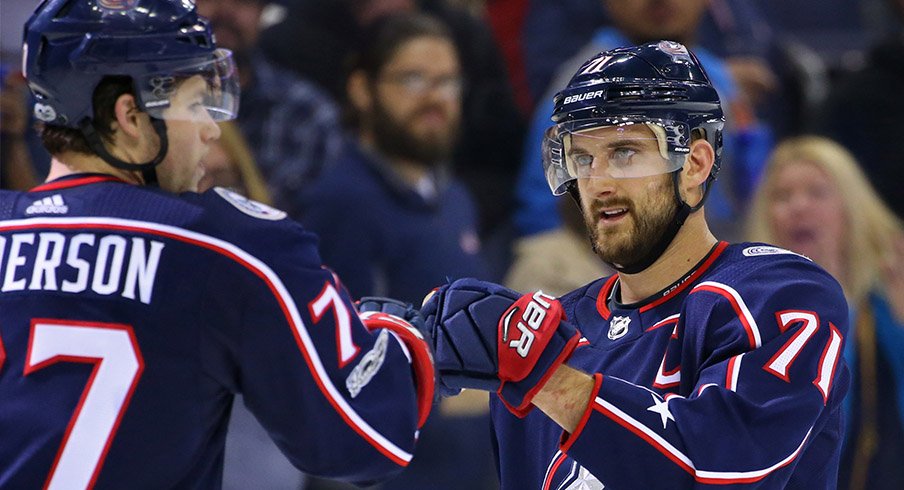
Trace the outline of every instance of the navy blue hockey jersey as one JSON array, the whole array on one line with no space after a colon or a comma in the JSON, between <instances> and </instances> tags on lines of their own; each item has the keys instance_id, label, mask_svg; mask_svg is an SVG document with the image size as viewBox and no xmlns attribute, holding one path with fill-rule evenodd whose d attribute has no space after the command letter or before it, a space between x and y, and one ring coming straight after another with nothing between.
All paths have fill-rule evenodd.
<instances>
[{"instance_id":1,"label":"navy blue hockey jersey","mask_svg":"<svg viewBox=\"0 0 904 490\"><path fill-rule=\"evenodd\" d=\"M417 415L414 384L407 352L395 335L383 330L371 333L363 326L350 299L332 273L322 267L314 237L277 210L248 200L224 188L178 196L121 182L108 176L83 174L56 180L26 193L0 191L0 488L218 488L221 484L225 430L234 393L243 393L246 404L293 463L305 472L359 482L376 480L393 475L410 462L416 437Z\"/></svg>"},{"instance_id":2,"label":"navy blue hockey jersey","mask_svg":"<svg viewBox=\"0 0 904 490\"><path fill-rule=\"evenodd\" d=\"M575 432L569 435L537 409L522 420L512 416L496 398L492 407L501 482L504 489L680 489L697 487L835 489L842 431L840 404L848 388L849 375L841 355L849 321L843 292L835 280L805 257L763 244L720 244L683 279L639 304L625 305L617 303L618 276L600 279L561 298L567 316L585 336L567 364L594 375L595 386L588 406Z\"/></svg>"}]
</instances>

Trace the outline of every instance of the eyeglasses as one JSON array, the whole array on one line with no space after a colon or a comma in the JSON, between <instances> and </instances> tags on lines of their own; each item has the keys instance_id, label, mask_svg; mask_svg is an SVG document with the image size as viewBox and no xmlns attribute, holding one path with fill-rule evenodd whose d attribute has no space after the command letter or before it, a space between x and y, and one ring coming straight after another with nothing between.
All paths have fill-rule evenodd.
<instances>
[{"instance_id":1,"label":"eyeglasses","mask_svg":"<svg viewBox=\"0 0 904 490\"><path fill-rule=\"evenodd\" d=\"M422 96L433 90L438 90L443 97L450 98L459 98L463 90L463 79L459 76L451 76L429 77L422 73L416 72L403 72L395 74L388 74L382 77L381 81L401 86L405 91L414 96Z\"/></svg>"}]
</instances>

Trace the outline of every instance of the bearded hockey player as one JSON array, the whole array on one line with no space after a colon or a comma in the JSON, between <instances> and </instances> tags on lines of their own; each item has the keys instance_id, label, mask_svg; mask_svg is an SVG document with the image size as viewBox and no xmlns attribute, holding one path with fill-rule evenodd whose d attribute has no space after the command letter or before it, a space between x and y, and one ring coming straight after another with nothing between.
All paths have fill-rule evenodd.
<instances>
[{"instance_id":1,"label":"bearded hockey player","mask_svg":"<svg viewBox=\"0 0 904 490\"><path fill-rule=\"evenodd\" d=\"M543 164L553 194L570 194L581 208L596 253L618 271L556 299L537 293L523 295L489 283L466 278L440 287L421 309L433 339L441 392L449 394L466 387L495 391L492 407L499 470L503 489L677 489L705 487L835 489L843 426L839 408L849 385L849 374L841 356L849 319L841 288L832 277L804 256L764 244L729 244L712 236L704 214L705 199L720 169L724 118L719 99L697 58L681 44L665 41L607 51L587 61L555 99L554 125L545 133Z\"/></svg>"}]
</instances>

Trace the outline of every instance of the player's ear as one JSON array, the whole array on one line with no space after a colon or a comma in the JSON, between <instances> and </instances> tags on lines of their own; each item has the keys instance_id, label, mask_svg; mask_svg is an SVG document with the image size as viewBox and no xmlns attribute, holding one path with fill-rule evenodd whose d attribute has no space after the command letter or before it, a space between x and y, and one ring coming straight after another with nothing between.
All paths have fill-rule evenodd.
<instances>
[{"instance_id":1,"label":"player's ear","mask_svg":"<svg viewBox=\"0 0 904 490\"><path fill-rule=\"evenodd\" d=\"M114 111L115 121L112 127L114 130L119 129L127 135L133 138L138 138L140 133L142 112L135 98L132 94L122 94L117 99L114 105Z\"/></svg>"},{"instance_id":2,"label":"player's ear","mask_svg":"<svg viewBox=\"0 0 904 490\"><path fill-rule=\"evenodd\" d=\"M701 138L691 142L689 155L688 153L682 172L682 189L685 200L692 206L696 204L702 197L702 185L708 178L715 160L715 152L713 148L706 140Z\"/></svg>"},{"instance_id":3,"label":"player's ear","mask_svg":"<svg viewBox=\"0 0 904 490\"><path fill-rule=\"evenodd\" d=\"M372 94L371 94L367 75L361 70L355 70L349 77L347 84L347 94L349 100L358 112L364 112L369 111L372 104Z\"/></svg>"}]
</instances>

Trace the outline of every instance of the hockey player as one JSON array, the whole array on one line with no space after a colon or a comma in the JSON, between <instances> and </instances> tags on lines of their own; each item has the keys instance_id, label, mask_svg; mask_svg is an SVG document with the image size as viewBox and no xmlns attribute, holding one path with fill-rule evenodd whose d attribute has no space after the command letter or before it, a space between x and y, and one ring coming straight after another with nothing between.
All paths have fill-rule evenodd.
<instances>
[{"instance_id":1,"label":"hockey player","mask_svg":"<svg viewBox=\"0 0 904 490\"><path fill-rule=\"evenodd\" d=\"M496 391L492 407L499 470L503 489L673 489L718 486L753 488L835 488L842 432L840 408L850 377L841 355L849 317L840 285L807 258L766 244L727 244L711 235L703 211L706 194L719 172L723 115L719 99L695 56L679 43L664 41L604 52L587 61L555 99L554 125L545 134L543 163L553 194L569 193L578 201L596 252L618 272L556 299L539 292L525 295L488 283L465 278L439 288L421 309L433 338L441 391L452 394L462 387Z\"/></svg>"},{"instance_id":2,"label":"hockey player","mask_svg":"<svg viewBox=\"0 0 904 490\"><path fill-rule=\"evenodd\" d=\"M220 135L215 121L234 118L237 110L237 76L230 52L216 48L207 20L195 14L193 2L170 0L52 0L42 3L25 26L23 67L53 162L47 182L28 192L0 192L0 488L220 488L225 434L233 393L243 393L246 403L290 460L305 472L358 483L382 480L400 471L411 460L417 432L432 403L433 369L427 344L403 318L373 311L359 316L337 278L321 266L314 237L280 212L222 188L194 194L209 144Z\"/></svg>"}]
</instances>

